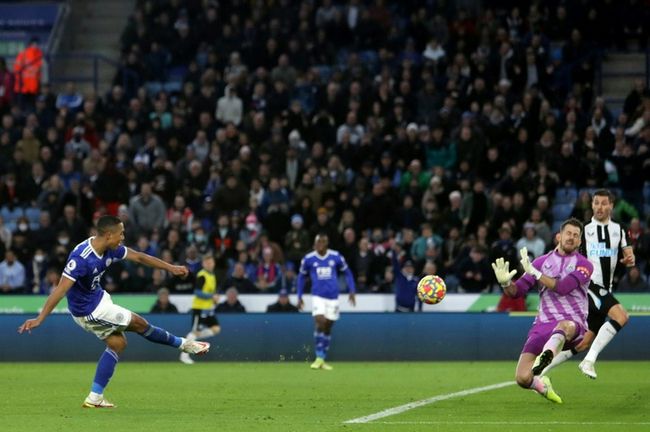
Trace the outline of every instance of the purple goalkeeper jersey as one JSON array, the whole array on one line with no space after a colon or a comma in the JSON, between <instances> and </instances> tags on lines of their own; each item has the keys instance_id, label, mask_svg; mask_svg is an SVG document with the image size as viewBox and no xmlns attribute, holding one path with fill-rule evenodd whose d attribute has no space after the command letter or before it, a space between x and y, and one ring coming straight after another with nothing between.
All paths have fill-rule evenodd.
<instances>
[{"instance_id":1,"label":"purple goalkeeper jersey","mask_svg":"<svg viewBox=\"0 0 650 432\"><path fill-rule=\"evenodd\" d=\"M542 284L535 280L533 276L526 274L516 281L517 291L517 296L522 296L535 286L539 286L540 301L536 318L534 324L554 322L565 320L571 320L582 326L583 330L587 328L586 320L588 311L588 304L587 293L591 275L593 271L593 266L587 258L577 252L564 256L552 251L535 259L532 264L537 269L547 276L558 280L554 290L550 290Z\"/></svg>"}]
</instances>

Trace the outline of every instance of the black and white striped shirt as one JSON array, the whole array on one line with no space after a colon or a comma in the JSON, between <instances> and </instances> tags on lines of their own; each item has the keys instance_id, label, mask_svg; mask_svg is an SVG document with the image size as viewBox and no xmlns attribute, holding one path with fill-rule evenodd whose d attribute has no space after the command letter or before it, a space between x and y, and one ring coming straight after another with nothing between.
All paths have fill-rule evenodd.
<instances>
[{"instance_id":1,"label":"black and white striped shirt","mask_svg":"<svg viewBox=\"0 0 650 432\"><path fill-rule=\"evenodd\" d=\"M591 222L585 225L582 238L581 252L587 257L594 267L591 279L593 283L611 292L612 288L612 283L616 266L619 260L619 251L622 255L622 249L628 245L626 233L619 224L610 220L606 223L600 223L593 217Z\"/></svg>"}]
</instances>

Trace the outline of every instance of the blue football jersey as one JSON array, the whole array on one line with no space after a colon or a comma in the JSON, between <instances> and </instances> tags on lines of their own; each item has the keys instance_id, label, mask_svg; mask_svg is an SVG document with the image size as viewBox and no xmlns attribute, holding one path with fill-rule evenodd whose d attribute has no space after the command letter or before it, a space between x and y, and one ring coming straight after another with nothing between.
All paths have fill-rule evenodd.
<instances>
[{"instance_id":1,"label":"blue football jersey","mask_svg":"<svg viewBox=\"0 0 650 432\"><path fill-rule=\"evenodd\" d=\"M73 316L85 316L90 315L101 301L104 291L101 285L101 279L106 268L114 262L124 259L127 255L127 248L122 245L113 250L108 249L101 256L96 253L90 242L92 237L78 244L69 255L67 263L63 271L63 276L75 282L67 293L68 308Z\"/></svg>"},{"instance_id":2,"label":"blue football jersey","mask_svg":"<svg viewBox=\"0 0 650 432\"><path fill-rule=\"evenodd\" d=\"M355 288L352 276L348 266L342 255L337 251L328 249L325 255L321 256L315 251L308 254L302 259L300 268L298 293L302 295L302 290L303 278L308 275L311 281L311 291L312 295L330 299L337 299L339 294L338 277L340 273L345 273L348 286L349 292L354 292Z\"/></svg>"}]
</instances>

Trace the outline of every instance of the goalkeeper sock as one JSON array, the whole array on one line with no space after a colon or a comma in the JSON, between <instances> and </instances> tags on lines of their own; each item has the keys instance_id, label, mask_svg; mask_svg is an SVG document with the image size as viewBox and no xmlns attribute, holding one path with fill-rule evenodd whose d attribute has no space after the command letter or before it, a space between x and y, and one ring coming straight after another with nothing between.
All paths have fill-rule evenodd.
<instances>
[{"instance_id":1,"label":"goalkeeper sock","mask_svg":"<svg viewBox=\"0 0 650 432\"><path fill-rule=\"evenodd\" d=\"M314 333L315 345L315 353L317 358L323 358L325 357L324 346L324 334L321 332L316 332Z\"/></svg>"},{"instance_id":2,"label":"goalkeeper sock","mask_svg":"<svg viewBox=\"0 0 650 432\"><path fill-rule=\"evenodd\" d=\"M182 339L174 335L163 329L149 324L146 330L142 333L140 333L141 336L152 342L172 346L178 348L182 343Z\"/></svg>"},{"instance_id":3,"label":"goalkeeper sock","mask_svg":"<svg viewBox=\"0 0 650 432\"><path fill-rule=\"evenodd\" d=\"M542 381L541 377L538 376L534 376L530 386L528 387L536 391L540 394L545 395L546 393L546 387L544 383Z\"/></svg>"},{"instance_id":4,"label":"goalkeeper sock","mask_svg":"<svg viewBox=\"0 0 650 432\"><path fill-rule=\"evenodd\" d=\"M566 339L566 335L564 331L560 329L555 329L551 336L546 343L543 348L542 352L550 349L555 357L564 345Z\"/></svg>"},{"instance_id":5,"label":"goalkeeper sock","mask_svg":"<svg viewBox=\"0 0 650 432\"><path fill-rule=\"evenodd\" d=\"M613 338L621 327L616 321L611 320L602 325L598 333L593 342L589 351L583 360L594 363L596 360L599 354L605 347Z\"/></svg>"},{"instance_id":6,"label":"goalkeeper sock","mask_svg":"<svg viewBox=\"0 0 650 432\"><path fill-rule=\"evenodd\" d=\"M98 362L94 379L91 389L91 397L93 392L99 396L103 394L104 389L107 385L113 374L117 363L118 363L119 359L118 355L111 349L107 348L101 356Z\"/></svg>"}]
</instances>

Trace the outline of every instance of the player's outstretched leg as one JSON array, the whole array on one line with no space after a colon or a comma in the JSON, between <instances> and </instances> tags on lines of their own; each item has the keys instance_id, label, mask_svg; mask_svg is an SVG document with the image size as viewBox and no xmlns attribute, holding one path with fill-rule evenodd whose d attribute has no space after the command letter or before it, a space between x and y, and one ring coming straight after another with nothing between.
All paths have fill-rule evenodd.
<instances>
[{"instance_id":1,"label":"player's outstretched leg","mask_svg":"<svg viewBox=\"0 0 650 432\"><path fill-rule=\"evenodd\" d=\"M201 330L194 331L190 331L186 336L186 341L191 341L208 338L216 335L220 333L220 326L214 326L209 328L205 328ZM194 364L194 360L189 356L191 355L183 351L180 355L180 361L186 364Z\"/></svg>"},{"instance_id":2,"label":"player's outstretched leg","mask_svg":"<svg viewBox=\"0 0 650 432\"><path fill-rule=\"evenodd\" d=\"M597 374L595 368L595 363L599 354L621 329L626 324L628 319L625 310L619 305L617 305L610 310L610 314L613 312L620 316L620 319L617 315L618 320L610 318L606 323L601 326L588 352L583 361L579 364L579 368L583 373L583 374L592 379L597 379Z\"/></svg>"},{"instance_id":3,"label":"player's outstretched leg","mask_svg":"<svg viewBox=\"0 0 650 432\"><path fill-rule=\"evenodd\" d=\"M554 390L551 383L550 378L546 376L542 377L534 376L530 388L534 390L542 396L550 401L555 403L562 404L563 402L561 398Z\"/></svg>"},{"instance_id":4,"label":"player's outstretched leg","mask_svg":"<svg viewBox=\"0 0 650 432\"><path fill-rule=\"evenodd\" d=\"M545 368L551 364L556 353L560 351L563 346L566 339L566 335L565 331L559 328L556 328L551 335L551 336L544 346L541 354L536 359L532 369L534 375L540 375Z\"/></svg>"},{"instance_id":5,"label":"player's outstretched leg","mask_svg":"<svg viewBox=\"0 0 650 432\"><path fill-rule=\"evenodd\" d=\"M210 347L210 343L193 340L189 340L176 336L161 328L149 324L145 319L134 313L132 319L127 329L129 331L134 331L146 339L152 342L167 345L178 348L182 351L189 354L195 354L199 355L207 353Z\"/></svg>"}]
</instances>

